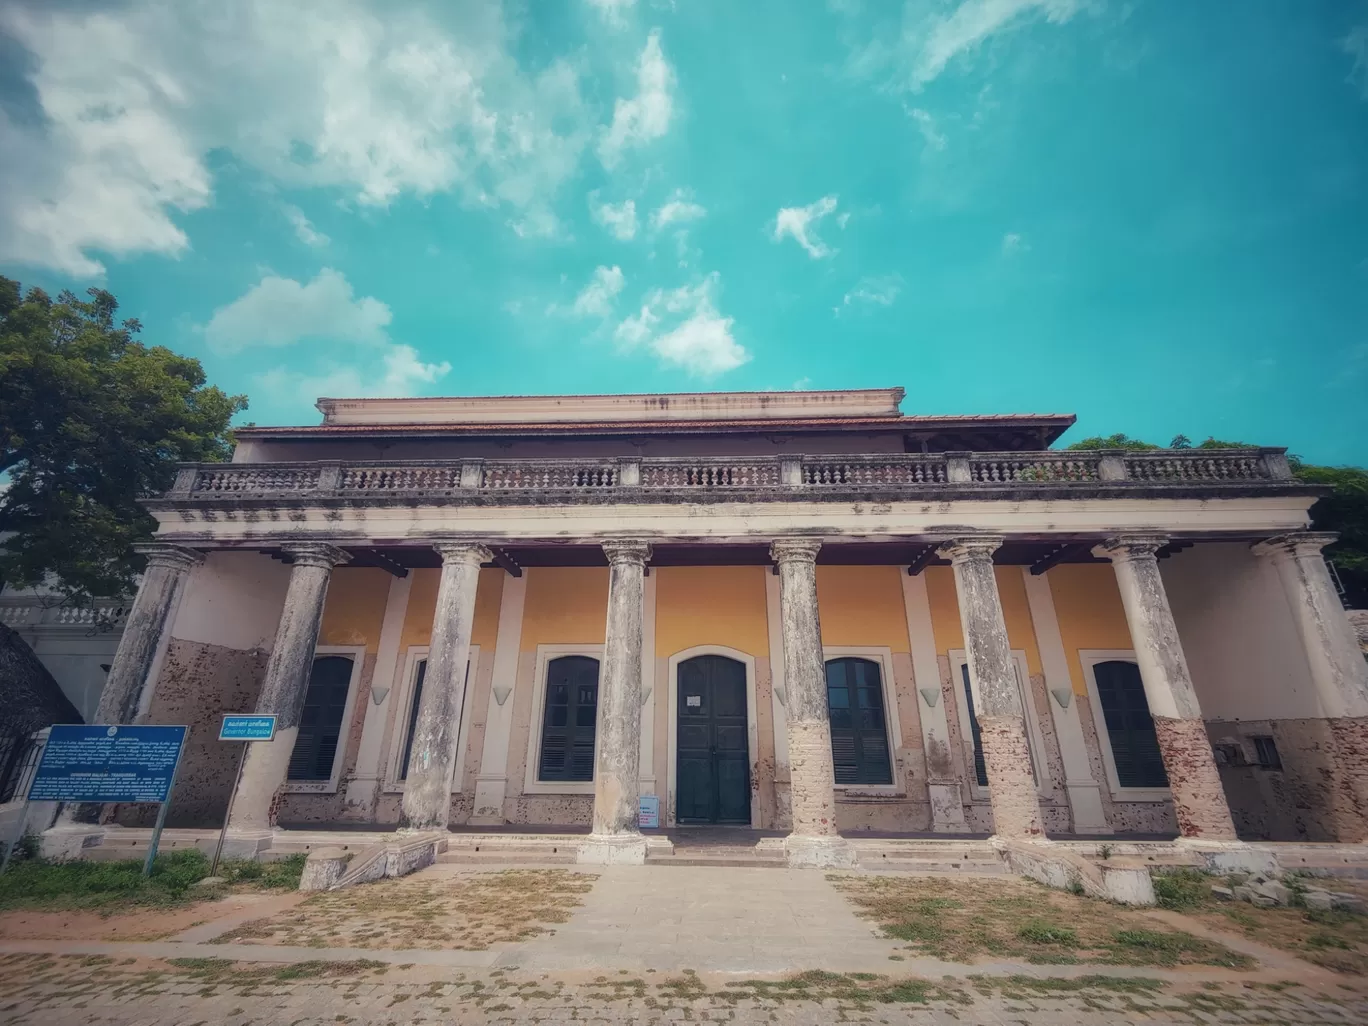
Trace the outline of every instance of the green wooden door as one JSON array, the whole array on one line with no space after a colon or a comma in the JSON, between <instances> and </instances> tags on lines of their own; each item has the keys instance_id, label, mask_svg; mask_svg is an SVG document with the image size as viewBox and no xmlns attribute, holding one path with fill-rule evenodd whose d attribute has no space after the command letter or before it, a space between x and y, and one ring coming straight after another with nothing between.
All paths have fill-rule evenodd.
<instances>
[{"instance_id":1,"label":"green wooden door","mask_svg":"<svg viewBox=\"0 0 1368 1026\"><path fill-rule=\"evenodd\" d=\"M748 735L745 669L743 663L721 656L706 654L681 663L678 668L676 819L679 824L747 824L751 823Z\"/></svg>"}]
</instances>

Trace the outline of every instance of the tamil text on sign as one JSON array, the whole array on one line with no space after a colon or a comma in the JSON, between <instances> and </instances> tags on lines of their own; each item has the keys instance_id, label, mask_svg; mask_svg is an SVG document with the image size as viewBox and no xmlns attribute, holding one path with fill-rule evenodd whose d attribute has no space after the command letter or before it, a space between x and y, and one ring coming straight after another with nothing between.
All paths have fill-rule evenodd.
<instances>
[{"instance_id":1,"label":"tamil text on sign","mask_svg":"<svg viewBox=\"0 0 1368 1026\"><path fill-rule=\"evenodd\" d=\"M188 729L184 726L84 725L53 725L28 795L32 801L63 801L152 803L165 802Z\"/></svg>"}]
</instances>

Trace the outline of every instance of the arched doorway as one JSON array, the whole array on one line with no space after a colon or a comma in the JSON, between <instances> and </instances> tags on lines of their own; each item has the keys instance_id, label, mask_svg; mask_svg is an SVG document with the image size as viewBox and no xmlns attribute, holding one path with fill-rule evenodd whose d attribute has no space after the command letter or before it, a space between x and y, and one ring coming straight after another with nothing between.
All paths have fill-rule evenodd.
<instances>
[{"instance_id":1,"label":"arched doorway","mask_svg":"<svg viewBox=\"0 0 1368 1026\"><path fill-rule=\"evenodd\" d=\"M686 659L677 665L676 724L676 821L680 824L751 824L751 812L749 731L746 666L741 661L714 653Z\"/></svg>"}]
</instances>

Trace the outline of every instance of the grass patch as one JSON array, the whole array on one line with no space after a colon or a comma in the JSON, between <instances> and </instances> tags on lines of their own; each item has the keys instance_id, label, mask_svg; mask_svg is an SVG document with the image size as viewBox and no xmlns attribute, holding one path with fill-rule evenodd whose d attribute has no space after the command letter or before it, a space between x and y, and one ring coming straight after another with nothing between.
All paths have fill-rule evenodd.
<instances>
[{"instance_id":1,"label":"grass patch","mask_svg":"<svg viewBox=\"0 0 1368 1026\"><path fill-rule=\"evenodd\" d=\"M408 948L485 950L493 943L520 940L546 931L548 925L567 921L597 877L563 870L511 870L499 872L439 876L421 874L317 894L291 909L241 926L216 939L214 943L240 942L295 946L394 949Z\"/></svg>"},{"instance_id":2,"label":"grass patch","mask_svg":"<svg viewBox=\"0 0 1368 1026\"><path fill-rule=\"evenodd\" d=\"M192 886L209 875L209 860L198 849L182 849L157 855L150 877L142 878L143 860L94 861L90 860L57 861L33 857L15 861L0 879L0 910L98 910L110 913L137 907L172 907L207 898L221 897L224 889L196 889ZM220 875L225 876L231 889L297 889L305 858L301 855L266 864L237 860L220 864Z\"/></svg>"},{"instance_id":3,"label":"grass patch","mask_svg":"<svg viewBox=\"0 0 1368 1026\"><path fill-rule=\"evenodd\" d=\"M1188 869L1180 869L1153 875L1152 881L1159 907L1176 911L1186 911L1197 908L1211 900L1212 878L1196 870Z\"/></svg>"},{"instance_id":4,"label":"grass patch","mask_svg":"<svg viewBox=\"0 0 1368 1026\"><path fill-rule=\"evenodd\" d=\"M951 878L834 875L829 877L865 917L878 922L888 936L904 940L915 953L967 964L985 958L1023 961L1035 964L1088 964L1168 967L1190 964L1249 969L1251 960L1223 946L1185 933L1158 927L1143 913L1016 879L985 879L970 882Z\"/></svg>"}]
</instances>

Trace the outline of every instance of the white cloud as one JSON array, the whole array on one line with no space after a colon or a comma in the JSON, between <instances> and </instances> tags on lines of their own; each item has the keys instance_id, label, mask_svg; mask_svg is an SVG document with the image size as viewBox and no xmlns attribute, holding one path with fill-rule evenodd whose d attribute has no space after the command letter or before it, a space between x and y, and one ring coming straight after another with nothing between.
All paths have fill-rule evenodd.
<instances>
[{"instance_id":1,"label":"white cloud","mask_svg":"<svg viewBox=\"0 0 1368 1026\"><path fill-rule=\"evenodd\" d=\"M677 189L669 200L667 201L652 214L651 221L652 227L657 231L675 223L683 223L704 217L707 212L705 208L691 199L685 190Z\"/></svg>"},{"instance_id":2,"label":"white cloud","mask_svg":"<svg viewBox=\"0 0 1368 1026\"><path fill-rule=\"evenodd\" d=\"M1001 242L1001 252L1004 257L1009 257L1029 251L1030 247L1028 243L1020 233L1010 232L1004 235Z\"/></svg>"},{"instance_id":3,"label":"white cloud","mask_svg":"<svg viewBox=\"0 0 1368 1026\"><path fill-rule=\"evenodd\" d=\"M29 51L29 75L40 109L21 122L0 113L0 260L47 266L77 276L104 270L94 253L180 255L189 245L175 215L202 208L213 199L207 154L219 150L284 186L335 187L361 205L384 206L399 196L454 191L473 206L508 207L519 219L548 208L560 184L576 169L591 132L574 67L555 60L535 74L524 73L511 54L516 40L494 0L472 0L444 21L422 9L396 10L378 0L251 0L228 7L210 0L131 0L107 10L12 5L0 9L0 28Z\"/></svg>"},{"instance_id":4,"label":"white cloud","mask_svg":"<svg viewBox=\"0 0 1368 1026\"><path fill-rule=\"evenodd\" d=\"M875 29L872 40L853 48L848 69L856 77L890 74L889 89L918 91L942 74L952 61L969 56L991 38L1028 24L1034 17L1062 25L1089 4L1089 0L948 0L933 4L923 0L905 0L900 25L884 21Z\"/></svg>"},{"instance_id":5,"label":"white cloud","mask_svg":"<svg viewBox=\"0 0 1368 1026\"><path fill-rule=\"evenodd\" d=\"M835 211L837 204L837 196L833 194L824 197L804 207L781 208L775 219L772 236L774 241L781 241L786 235L791 237L816 260L835 253L819 239L812 230L817 222Z\"/></svg>"},{"instance_id":6,"label":"white cloud","mask_svg":"<svg viewBox=\"0 0 1368 1026\"><path fill-rule=\"evenodd\" d=\"M285 215L300 241L309 246L319 248L327 246L331 240L328 236L318 231L300 209L291 205L285 205L284 210Z\"/></svg>"},{"instance_id":7,"label":"white cloud","mask_svg":"<svg viewBox=\"0 0 1368 1026\"><path fill-rule=\"evenodd\" d=\"M626 24L625 13L635 5L636 0L585 0L589 5L597 10L598 14L605 23L616 28Z\"/></svg>"},{"instance_id":8,"label":"white cloud","mask_svg":"<svg viewBox=\"0 0 1368 1026\"><path fill-rule=\"evenodd\" d=\"M617 166L625 148L642 145L666 135L672 114L674 74L661 49L659 30L652 30L637 63L636 74L638 93L632 99L620 98L616 101L612 123L605 131L599 145L599 157L606 168Z\"/></svg>"},{"instance_id":9,"label":"white cloud","mask_svg":"<svg viewBox=\"0 0 1368 1026\"><path fill-rule=\"evenodd\" d=\"M619 266L610 267L598 266L589 282L576 298L571 311L575 316L586 317L606 318L612 314L615 298L624 288L625 278Z\"/></svg>"},{"instance_id":10,"label":"white cloud","mask_svg":"<svg viewBox=\"0 0 1368 1026\"><path fill-rule=\"evenodd\" d=\"M1346 80L1357 87L1363 99L1368 100L1368 22L1354 27L1341 42L1342 50L1354 59Z\"/></svg>"},{"instance_id":11,"label":"white cloud","mask_svg":"<svg viewBox=\"0 0 1368 1026\"><path fill-rule=\"evenodd\" d=\"M204 329L205 341L219 353L234 353L254 346L279 347L310 339L327 339L381 346L388 341L386 330L393 317L388 305L372 297L357 298L343 273L326 267L310 282L302 285L296 280L268 275L238 299L216 311Z\"/></svg>"},{"instance_id":12,"label":"white cloud","mask_svg":"<svg viewBox=\"0 0 1368 1026\"><path fill-rule=\"evenodd\" d=\"M732 333L733 318L721 316L714 298L720 277L714 272L695 285L669 290L656 289L647 296L638 314L623 320L615 331L615 338L625 349L645 345L664 362L700 376L711 376L739 367L750 359L750 355L735 339Z\"/></svg>"},{"instance_id":13,"label":"white cloud","mask_svg":"<svg viewBox=\"0 0 1368 1026\"><path fill-rule=\"evenodd\" d=\"M629 241L635 236L638 226L635 202L629 199L618 205L598 202L599 190L589 193L589 202L592 219L620 241Z\"/></svg>"},{"instance_id":14,"label":"white cloud","mask_svg":"<svg viewBox=\"0 0 1368 1026\"><path fill-rule=\"evenodd\" d=\"M937 129L934 117L928 111L918 108L908 109L908 113L916 122L927 146L934 150L941 151L947 147L947 137Z\"/></svg>"},{"instance_id":15,"label":"white cloud","mask_svg":"<svg viewBox=\"0 0 1368 1026\"><path fill-rule=\"evenodd\" d=\"M902 289L904 279L898 274L864 277L851 290L844 295L841 305L833 309L838 317L844 308L855 307L890 306L895 302Z\"/></svg>"},{"instance_id":16,"label":"white cloud","mask_svg":"<svg viewBox=\"0 0 1368 1026\"><path fill-rule=\"evenodd\" d=\"M254 347L291 348L294 367L277 366L256 375L257 384L279 402L292 404L304 397L331 396L407 395L426 384L434 383L451 371L450 362L426 363L412 346L392 341L387 331L393 317L388 305L373 297L356 297L344 274L327 267L307 284L269 274L235 301L217 310L202 332L210 348L231 355ZM300 371L300 363L312 366Z\"/></svg>"}]
</instances>

